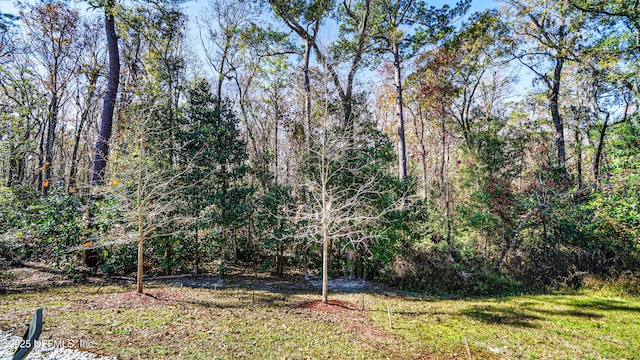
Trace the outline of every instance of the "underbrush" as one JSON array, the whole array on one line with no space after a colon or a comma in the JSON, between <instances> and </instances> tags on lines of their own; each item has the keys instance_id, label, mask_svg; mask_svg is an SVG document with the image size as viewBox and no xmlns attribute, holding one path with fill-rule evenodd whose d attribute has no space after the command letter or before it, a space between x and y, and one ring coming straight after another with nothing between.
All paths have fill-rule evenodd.
<instances>
[{"instance_id":1,"label":"underbrush","mask_svg":"<svg viewBox=\"0 0 640 360\"><path fill-rule=\"evenodd\" d=\"M614 277L609 277L595 276L587 273L581 274L577 274L572 278L567 281L556 284L548 289L560 293L575 293L579 294L590 293L595 293L604 296L640 297L640 273L633 273L628 271Z\"/></svg>"},{"instance_id":2,"label":"underbrush","mask_svg":"<svg viewBox=\"0 0 640 360\"><path fill-rule=\"evenodd\" d=\"M640 296L640 273L625 271L619 274L613 268L602 274L594 274L575 265L572 257L568 256L555 258L551 254L533 259L522 256L523 252L517 251L504 265L501 273L496 273L490 263L472 259L462 263L452 263L445 252L412 248L408 249L394 260L384 274L382 280L391 286L406 290L437 296L503 296L549 292L569 293L582 291L596 291L618 296Z\"/></svg>"},{"instance_id":3,"label":"underbrush","mask_svg":"<svg viewBox=\"0 0 640 360\"><path fill-rule=\"evenodd\" d=\"M448 255L442 252L421 250L413 248L407 250L400 256L395 259L385 274L383 280L392 286L407 290L424 292L432 295L455 296L482 296L520 294L526 289L521 282L495 274L489 265L479 262L462 264L458 263L453 263L448 259Z\"/></svg>"}]
</instances>

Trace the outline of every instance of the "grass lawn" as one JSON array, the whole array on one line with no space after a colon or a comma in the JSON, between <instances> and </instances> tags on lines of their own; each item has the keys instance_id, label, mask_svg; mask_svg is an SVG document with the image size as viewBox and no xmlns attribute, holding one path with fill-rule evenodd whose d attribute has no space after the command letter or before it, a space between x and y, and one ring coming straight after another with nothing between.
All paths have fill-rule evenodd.
<instances>
[{"instance_id":1,"label":"grass lawn","mask_svg":"<svg viewBox=\"0 0 640 360\"><path fill-rule=\"evenodd\" d=\"M550 295L454 300L410 296L378 289L355 293L333 293L331 298L342 302L329 306L318 306L319 295L284 281L268 278L252 281L241 278L231 280L221 289L199 289L159 283L148 287L147 295L135 295L133 286L75 286L0 295L0 329L21 335L35 308L45 308L45 326L40 339L72 341L90 351L126 359L286 358L291 359L321 358L404 359L479 359L640 359L640 299L619 297L593 292L576 295Z\"/></svg>"},{"instance_id":2,"label":"grass lawn","mask_svg":"<svg viewBox=\"0 0 640 360\"><path fill-rule=\"evenodd\" d=\"M593 293L578 295L531 295L490 299L471 299L457 300L392 298L385 299L375 296L373 301L378 301L370 315L379 326L388 326L388 315L384 306L386 302L392 310L392 333L413 348L437 358L468 358L467 345L472 358L545 359L640 359L640 299L614 297Z\"/></svg>"}]
</instances>

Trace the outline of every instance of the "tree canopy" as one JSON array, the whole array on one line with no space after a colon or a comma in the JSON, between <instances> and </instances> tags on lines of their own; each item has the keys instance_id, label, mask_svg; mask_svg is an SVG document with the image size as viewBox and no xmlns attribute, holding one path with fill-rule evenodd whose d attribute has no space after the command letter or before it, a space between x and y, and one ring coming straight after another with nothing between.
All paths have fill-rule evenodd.
<instances>
[{"instance_id":1,"label":"tree canopy","mask_svg":"<svg viewBox=\"0 0 640 360\"><path fill-rule=\"evenodd\" d=\"M615 276L640 266L640 194L638 169L640 21L638 3L613 0L504 0L499 7L472 12L472 1L434 3L410 0L209 1L205 7L182 1L24 1L15 15L0 12L0 247L11 262L32 259L54 260L59 268L83 268L108 274L153 273L215 272L223 276L231 264L283 273L304 269L306 275L323 277L326 302L329 277L349 276L430 291L476 294L500 291L506 286L534 289L574 280L584 274Z\"/></svg>"}]
</instances>

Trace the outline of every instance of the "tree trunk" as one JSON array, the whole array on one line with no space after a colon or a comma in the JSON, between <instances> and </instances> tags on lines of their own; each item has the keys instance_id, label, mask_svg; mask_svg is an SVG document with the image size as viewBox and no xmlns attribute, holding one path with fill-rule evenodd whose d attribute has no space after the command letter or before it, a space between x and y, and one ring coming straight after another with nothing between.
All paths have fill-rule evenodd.
<instances>
[{"instance_id":1,"label":"tree trunk","mask_svg":"<svg viewBox=\"0 0 640 360\"><path fill-rule=\"evenodd\" d=\"M310 143L312 127L311 122L311 97L310 76L309 67L311 47L309 40L305 40L305 48L303 60L304 87L305 95L305 107L306 133L306 137L307 147Z\"/></svg>"},{"instance_id":2,"label":"tree trunk","mask_svg":"<svg viewBox=\"0 0 640 360\"><path fill-rule=\"evenodd\" d=\"M354 81L357 70L359 69L362 57L365 50L367 35L367 31L369 28L369 20L371 1L369 0L365 0L362 5L362 18L358 26L357 42L355 46L355 51L347 78L346 88L344 92L345 96L341 99L343 104L344 114L344 126L352 135L354 132L354 119L353 108L354 102L353 95Z\"/></svg>"},{"instance_id":3,"label":"tree trunk","mask_svg":"<svg viewBox=\"0 0 640 360\"><path fill-rule=\"evenodd\" d=\"M25 156L23 150L21 150L19 145L15 146L12 146L9 151L9 164L8 175L6 183L6 187L11 187L15 184L23 184L24 180Z\"/></svg>"},{"instance_id":4,"label":"tree trunk","mask_svg":"<svg viewBox=\"0 0 640 360\"><path fill-rule=\"evenodd\" d=\"M194 241L195 247L194 259L194 263L193 272L192 270L193 275L197 275L198 274L201 257L200 250L200 243L198 231L198 227L196 225Z\"/></svg>"},{"instance_id":5,"label":"tree trunk","mask_svg":"<svg viewBox=\"0 0 640 360\"><path fill-rule=\"evenodd\" d=\"M226 35L225 42L222 55L220 61L220 67L218 75L216 90L217 102L217 107L220 108L222 101L222 89L225 76L224 71L225 64L227 61L228 52L231 45L231 40L230 35Z\"/></svg>"},{"instance_id":6,"label":"tree trunk","mask_svg":"<svg viewBox=\"0 0 640 360\"><path fill-rule=\"evenodd\" d=\"M537 205L529 211L529 213L525 217L520 223L516 229L512 238L510 242L505 243L494 269L497 274L500 270L503 262L508 252L516 243L523 228L528 222L531 217L541 205Z\"/></svg>"},{"instance_id":7,"label":"tree trunk","mask_svg":"<svg viewBox=\"0 0 640 360\"><path fill-rule=\"evenodd\" d=\"M323 235L322 264L322 302L327 304L328 298L328 267L329 255L328 257L329 249L329 244L327 224L323 224Z\"/></svg>"},{"instance_id":8,"label":"tree trunk","mask_svg":"<svg viewBox=\"0 0 640 360\"><path fill-rule=\"evenodd\" d=\"M15 157L18 155L16 154L13 148L9 153L9 166L7 179L6 183L6 187L11 187L13 186L15 170L13 170L17 168L17 161Z\"/></svg>"},{"instance_id":9,"label":"tree trunk","mask_svg":"<svg viewBox=\"0 0 640 360\"><path fill-rule=\"evenodd\" d=\"M367 268L367 263L365 254L363 252L362 261L362 281L365 282L367 278L366 274Z\"/></svg>"},{"instance_id":10,"label":"tree trunk","mask_svg":"<svg viewBox=\"0 0 640 360\"><path fill-rule=\"evenodd\" d=\"M139 228L138 242L137 271L137 292L142 294L143 290L143 268L144 264L143 260L143 242L144 238L143 233L143 223L142 216L143 215L139 214L138 224Z\"/></svg>"},{"instance_id":11,"label":"tree trunk","mask_svg":"<svg viewBox=\"0 0 640 360\"><path fill-rule=\"evenodd\" d=\"M92 185L101 185L104 181L105 170L109 152L109 142L111 137L114 112L119 84L120 66L118 43L115 27L115 20L111 10L114 5L114 1L110 1L105 8L105 28L109 59L109 77L107 87L107 91L104 98L99 138L96 144L94 162L94 166L92 180Z\"/></svg>"},{"instance_id":12,"label":"tree trunk","mask_svg":"<svg viewBox=\"0 0 640 360\"><path fill-rule=\"evenodd\" d=\"M278 137L279 115L280 117L279 110L278 97L277 90L275 90L274 97L274 155L274 183L277 184L278 182L278 170L279 164L278 160L279 150Z\"/></svg>"},{"instance_id":13,"label":"tree trunk","mask_svg":"<svg viewBox=\"0 0 640 360\"><path fill-rule=\"evenodd\" d=\"M58 97L55 89L49 106L48 125L45 153L44 172L44 179L42 191L44 196L47 196L52 182L51 176L53 165L53 156L55 141L55 133L57 125L58 101Z\"/></svg>"},{"instance_id":14,"label":"tree trunk","mask_svg":"<svg viewBox=\"0 0 640 360\"><path fill-rule=\"evenodd\" d=\"M38 159L38 166L39 170L37 172L37 177L33 180L37 183L35 188L39 191L42 191L42 188L44 176L45 156L45 145L46 123L43 122L40 129L39 133L40 139L39 138Z\"/></svg>"},{"instance_id":15,"label":"tree trunk","mask_svg":"<svg viewBox=\"0 0 640 360\"><path fill-rule=\"evenodd\" d=\"M279 243L278 247L278 251L277 268L277 272L278 276L283 276L284 272L284 245Z\"/></svg>"},{"instance_id":16,"label":"tree trunk","mask_svg":"<svg viewBox=\"0 0 640 360\"><path fill-rule=\"evenodd\" d=\"M575 131L576 152L577 180L578 189L582 188L583 181L582 166L583 168L582 161L582 138L580 132L579 126L576 126Z\"/></svg>"},{"instance_id":17,"label":"tree trunk","mask_svg":"<svg viewBox=\"0 0 640 360\"><path fill-rule=\"evenodd\" d=\"M606 132L608 127L609 116L608 114L600 130L598 142L595 154L594 153L593 171L594 179L596 184L600 183L599 182L599 176L600 166L604 144Z\"/></svg>"},{"instance_id":18,"label":"tree trunk","mask_svg":"<svg viewBox=\"0 0 640 360\"><path fill-rule=\"evenodd\" d=\"M105 8L105 29L109 62L109 76L107 86L107 91L104 97L99 137L96 143L94 159L94 165L91 186L97 186L103 184L107 160L109 153L109 142L111 137L114 111L117 97L119 83L120 69L120 62L117 35L115 28L115 20L114 16L111 12L115 4L115 0L107 1ZM97 255L93 249L90 249L85 252L85 261L88 266L93 267L97 264ZM88 219L88 229L94 229L93 218L96 216L89 210ZM91 202L93 195L90 195ZM93 208L89 205L89 209Z\"/></svg>"},{"instance_id":19,"label":"tree trunk","mask_svg":"<svg viewBox=\"0 0 640 360\"><path fill-rule=\"evenodd\" d=\"M557 158L558 166L565 171L566 157L564 134L564 127L563 120L560 114L559 107L559 99L561 79L562 70L564 63L564 59L560 58L557 58L554 70L554 76L552 82L552 86L549 94L550 110L556 133L556 139L555 139L557 150Z\"/></svg>"},{"instance_id":20,"label":"tree trunk","mask_svg":"<svg viewBox=\"0 0 640 360\"><path fill-rule=\"evenodd\" d=\"M325 120L325 124L323 131L322 168L322 218L321 222L322 226L322 298L322 303L327 303L328 297L328 273L330 244L329 231L329 223L328 214L330 207L330 203L327 192L327 185L328 177L326 171L326 161L325 163L326 149L324 143L326 140L326 118Z\"/></svg>"},{"instance_id":21,"label":"tree trunk","mask_svg":"<svg viewBox=\"0 0 640 360\"><path fill-rule=\"evenodd\" d=\"M414 126L414 133L417 139L419 140L421 153L420 154L420 162L422 170L422 179L421 196L422 200L426 200L427 196L428 187L427 186L428 172L427 165L427 148L425 142L424 136L425 128L424 130L425 121L424 116L421 105L418 103L417 110L417 114L414 114L413 118Z\"/></svg>"},{"instance_id":22,"label":"tree trunk","mask_svg":"<svg viewBox=\"0 0 640 360\"><path fill-rule=\"evenodd\" d=\"M308 244L303 247L303 264L304 270L303 268L304 275L304 279L307 280L308 280L309 276L308 275L308 250L309 246Z\"/></svg>"},{"instance_id":23,"label":"tree trunk","mask_svg":"<svg viewBox=\"0 0 640 360\"><path fill-rule=\"evenodd\" d=\"M142 164L140 162L138 171L137 196L138 225L138 242L137 285L137 292L142 294L143 288L143 269L144 263L143 252L144 230L144 219L142 211L143 204L142 203ZM139 144L140 148L141 158L142 159L144 150L143 143L143 138L141 133L140 135L140 140Z\"/></svg>"},{"instance_id":24,"label":"tree trunk","mask_svg":"<svg viewBox=\"0 0 640 360\"><path fill-rule=\"evenodd\" d=\"M403 112L403 98L402 89L401 66L401 61L398 46L395 42L393 46L395 76L396 98L396 109L398 120L399 151L399 176L400 180L405 180L407 176L407 157L405 137L404 119Z\"/></svg>"},{"instance_id":25,"label":"tree trunk","mask_svg":"<svg viewBox=\"0 0 640 360\"><path fill-rule=\"evenodd\" d=\"M444 198L445 211L446 231L446 240L448 248L449 254L449 258L452 264L456 262L453 256L453 249L451 237L451 230L450 207L450 196L445 171L447 159L447 146L446 139L447 135L445 115L443 110L442 115L442 153L440 173L442 189Z\"/></svg>"}]
</instances>

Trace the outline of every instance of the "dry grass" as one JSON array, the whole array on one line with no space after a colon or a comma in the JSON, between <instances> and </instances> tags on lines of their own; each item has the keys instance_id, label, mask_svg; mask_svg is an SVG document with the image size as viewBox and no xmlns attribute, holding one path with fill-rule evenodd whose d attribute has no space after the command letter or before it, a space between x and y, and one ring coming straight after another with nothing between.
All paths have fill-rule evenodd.
<instances>
[{"instance_id":1,"label":"dry grass","mask_svg":"<svg viewBox=\"0 0 640 360\"><path fill-rule=\"evenodd\" d=\"M98 354L116 355L123 359L138 359L285 358L386 358L394 345L384 331L380 331L366 315L354 306L330 306L308 307L318 296L296 288L281 287L266 290L240 280L218 290L178 287L168 284L156 284L141 295L134 292L133 286L69 286L1 295L0 316L0 328L21 335L34 309L42 306L45 310L45 325L41 339L72 340L77 344L91 342L89 350Z\"/></svg>"}]
</instances>

